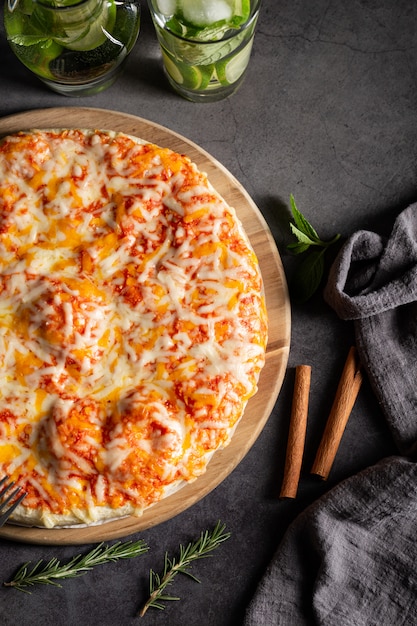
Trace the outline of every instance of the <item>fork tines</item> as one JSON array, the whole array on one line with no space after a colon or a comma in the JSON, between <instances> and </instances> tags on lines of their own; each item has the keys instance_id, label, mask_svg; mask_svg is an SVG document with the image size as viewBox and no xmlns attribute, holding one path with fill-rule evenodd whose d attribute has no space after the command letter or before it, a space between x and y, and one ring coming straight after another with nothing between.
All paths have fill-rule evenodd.
<instances>
[{"instance_id":1,"label":"fork tines","mask_svg":"<svg viewBox=\"0 0 417 626\"><path fill-rule=\"evenodd\" d=\"M4 524L10 516L11 514L22 501L26 497L27 493L20 487L16 487L14 490L10 491L15 484L14 480L9 482L9 477L5 475L0 481L0 527ZM16 500L14 499L18 496Z\"/></svg>"}]
</instances>

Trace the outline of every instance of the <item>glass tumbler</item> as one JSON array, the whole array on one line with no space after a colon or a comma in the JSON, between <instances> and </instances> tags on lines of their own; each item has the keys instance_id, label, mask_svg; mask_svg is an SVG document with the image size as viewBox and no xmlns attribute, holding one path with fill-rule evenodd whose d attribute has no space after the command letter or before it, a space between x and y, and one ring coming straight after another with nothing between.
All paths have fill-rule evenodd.
<instances>
[{"instance_id":1,"label":"glass tumbler","mask_svg":"<svg viewBox=\"0 0 417 626\"><path fill-rule=\"evenodd\" d=\"M140 7L139 0L7 0L5 4L4 19L7 39L17 58L51 89L61 94L69 96L81 96L94 94L110 86L117 78L138 36L140 24Z\"/></svg>"},{"instance_id":2,"label":"glass tumbler","mask_svg":"<svg viewBox=\"0 0 417 626\"><path fill-rule=\"evenodd\" d=\"M173 89L186 99L197 102L209 102L222 99L234 93L243 82L250 57L260 6L260 0L148 0L153 21L161 50L165 73Z\"/></svg>"}]
</instances>

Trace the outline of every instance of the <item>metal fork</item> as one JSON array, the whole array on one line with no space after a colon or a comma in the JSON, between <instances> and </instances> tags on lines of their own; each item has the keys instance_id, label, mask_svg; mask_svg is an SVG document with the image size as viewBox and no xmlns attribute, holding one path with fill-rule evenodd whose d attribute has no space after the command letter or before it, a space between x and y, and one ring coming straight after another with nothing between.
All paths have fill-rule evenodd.
<instances>
[{"instance_id":1,"label":"metal fork","mask_svg":"<svg viewBox=\"0 0 417 626\"><path fill-rule=\"evenodd\" d=\"M12 513L21 502L26 497L27 493L20 487L15 488L11 493L10 491L15 484L13 480L9 482L9 476L6 476L0 480L0 528L5 524ZM14 498L19 495L19 496L15 501Z\"/></svg>"}]
</instances>

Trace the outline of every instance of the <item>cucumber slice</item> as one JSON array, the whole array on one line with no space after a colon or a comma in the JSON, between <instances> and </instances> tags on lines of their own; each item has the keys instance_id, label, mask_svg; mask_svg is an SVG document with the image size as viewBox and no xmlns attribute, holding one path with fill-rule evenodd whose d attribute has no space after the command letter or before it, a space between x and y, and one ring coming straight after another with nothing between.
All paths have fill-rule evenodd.
<instances>
[{"instance_id":1,"label":"cucumber slice","mask_svg":"<svg viewBox=\"0 0 417 626\"><path fill-rule=\"evenodd\" d=\"M73 23L65 24L65 14L62 15L62 24L65 30L65 38L56 38L56 40L70 50L77 51L90 51L100 46L106 41L107 37L106 31L111 31L114 26L116 18L116 7L115 0L102 0L98 15L93 15L89 13L83 16L80 9L80 15L72 17Z\"/></svg>"},{"instance_id":2,"label":"cucumber slice","mask_svg":"<svg viewBox=\"0 0 417 626\"><path fill-rule=\"evenodd\" d=\"M184 64L180 61L175 60L175 63L172 59L163 49L162 51L163 60L167 72L174 82L185 88L195 90L204 90L209 83L215 66L210 65L202 67Z\"/></svg>"},{"instance_id":3,"label":"cucumber slice","mask_svg":"<svg viewBox=\"0 0 417 626\"><path fill-rule=\"evenodd\" d=\"M226 32L230 30L230 26L224 22L218 23L205 27L197 27L184 24L179 18L174 16L167 21L166 26L168 30L181 37L188 40L200 42L215 42L221 40Z\"/></svg>"},{"instance_id":4,"label":"cucumber slice","mask_svg":"<svg viewBox=\"0 0 417 626\"><path fill-rule=\"evenodd\" d=\"M222 85L230 85L236 82L241 77L247 66L250 58L253 40L251 40L245 47L234 56L224 61L219 62L216 66L217 77Z\"/></svg>"},{"instance_id":5,"label":"cucumber slice","mask_svg":"<svg viewBox=\"0 0 417 626\"><path fill-rule=\"evenodd\" d=\"M178 10L172 15L165 14L169 18L166 25L168 29L186 39L205 42L221 40L228 31L236 30L250 18L251 0L214 0L210 2L203 0L178 0ZM176 1L174 0L157 0L163 4Z\"/></svg>"}]
</instances>

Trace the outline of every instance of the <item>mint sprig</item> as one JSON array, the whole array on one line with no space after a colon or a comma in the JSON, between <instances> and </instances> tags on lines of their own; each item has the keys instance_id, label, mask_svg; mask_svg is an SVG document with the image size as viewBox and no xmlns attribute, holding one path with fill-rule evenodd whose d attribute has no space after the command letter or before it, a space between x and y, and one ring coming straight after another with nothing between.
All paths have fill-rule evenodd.
<instances>
[{"instance_id":1,"label":"mint sprig","mask_svg":"<svg viewBox=\"0 0 417 626\"><path fill-rule=\"evenodd\" d=\"M295 255L303 255L303 259L293 275L290 287L290 293L293 301L300 304L304 303L310 299L319 287L323 277L325 266L324 257L327 250L339 240L341 234L336 234L331 240L325 241L321 239L317 232L308 220L298 209L293 194L290 197L290 206L293 220L290 224L291 233L295 236L296 241L288 244L287 248Z\"/></svg>"},{"instance_id":2,"label":"mint sprig","mask_svg":"<svg viewBox=\"0 0 417 626\"><path fill-rule=\"evenodd\" d=\"M9 37L9 41L17 45L28 47L30 46L37 45L41 48L44 49L50 48L55 41L51 38L40 35L14 35Z\"/></svg>"}]
</instances>

